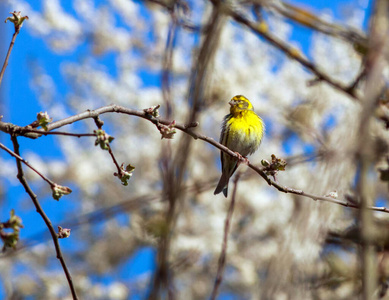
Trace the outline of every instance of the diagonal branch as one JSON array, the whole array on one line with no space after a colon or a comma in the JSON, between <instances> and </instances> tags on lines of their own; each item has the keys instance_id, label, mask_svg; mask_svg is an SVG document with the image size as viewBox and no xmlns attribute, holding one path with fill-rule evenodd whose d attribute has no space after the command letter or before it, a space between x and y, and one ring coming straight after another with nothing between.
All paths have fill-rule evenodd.
<instances>
[{"instance_id":1,"label":"diagonal branch","mask_svg":"<svg viewBox=\"0 0 389 300\"><path fill-rule=\"evenodd\" d=\"M46 177L36 169L19 155L19 152L13 151L8 148L2 144L0 142L0 148L4 150L12 156L15 157L18 162L22 162L37 174L53 188L57 185L52 181ZM11 136L12 138L14 137L12 136ZM14 147L15 149L15 146Z\"/></svg>"},{"instance_id":2,"label":"diagonal branch","mask_svg":"<svg viewBox=\"0 0 389 300\"><path fill-rule=\"evenodd\" d=\"M162 203L166 201L166 195L159 192L151 192L140 196L132 197L118 203L113 204L109 206L97 209L91 212L85 214L74 216L71 218L60 221L59 224L65 224L67 227L72 229L72 231L85 224L89 224L89 225L112 219L117 216L123 214L127 214L140 209L148 207L151 203ZM47 240L47 236L45 234L45 229L24 240L22 244L18 243L18 247L14 251L5 253L6 254L0 256L0 258L14 255L16 252L26 250L37 244L38 244ZM219 178L215 178L213 181L208 179L201 181L197 181L190 185L183 187L186 193L193 193L198 194L210 190L214 188L214 182Z\"/></svg>"},{"instance_id":3,"label":"diagonal branch","mask_svg":"<svg viewBox=\"0 0 389 300\"><path fill-rule=\"evenodd\" d=\"M283 52L289 57L294 60L298 62L314 74L317 78L317 80L321 80L326 82L333 87L341 92L345 93L349 96L354 100L359 102L360 100L356 94L355 90L343 84L332 79L329 75L322 71L314 64L301 54L298 50L287 44L283 41L270 33L265 27L260 24L251 21L246 18L240 13L232 9L229 5L221 4L219 0L210 0L214 6L222 5L221 11L230 16L237 22L245 26L263 38L278 49Z\"/></svg>"},{"instance_id":4,"label":"diagonal branch","mask_svg":"<svg viewBox=\"0 0 389 300\"><path fill-rule=\"evenodd\" d=\"M70 288L73 299L78 299L72 279L72 278L66 264L59 245L57 233L55 231L50 220L42 208L39 202L37 197L32 190L29 185L25 178L21 162L23 161L20 158L19 145L16 136L10 136L13 144L15 157L16 159L16 163L18 171L17 177L24 188L26 192L30 197L37 211L41 216L49 230L56 250L57 258L61 264L68 282L69 288Z\"/></svg>"},{"instance_id":5,"label":"diagonal branch","mask_svg":"<svg viewBox=\"0 0 389 300\"><path fill-rule=\"evenodd\" d=\"M319 17L310 11L295 5L286 2L276 1L270 1L265 3L264 2L264 6L274 10L285 17L301 25L305 26L321 33L345 40L355 46L362 47L364 50L368 48L368 43L366 35L362 32L354 28L344 25L337 24L331 23Z\"/></svg>"}]
</instances>

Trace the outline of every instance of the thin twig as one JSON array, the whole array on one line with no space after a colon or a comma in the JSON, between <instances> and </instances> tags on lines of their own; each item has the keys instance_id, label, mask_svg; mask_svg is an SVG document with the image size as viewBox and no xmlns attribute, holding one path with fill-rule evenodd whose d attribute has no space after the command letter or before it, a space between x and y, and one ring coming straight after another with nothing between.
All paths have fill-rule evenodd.
<instances>
[{"instance_id":1,"label":"thin twig","mask_svg":"<svg viewBox=\"0 0 389 300\"><path fill-rule=\"evenodd\" d=\"M15 30L14 34L13 34L11 42L9 47L8 50L4 63L2 67L2 69L0 73L0 86L2 82L2 81L5 71L5 70L8 65L9 58L13 47L17 36L19 34L20 30Z\"/></svg>"},{"instance_id":2,"label":"thin twig","mask_svg":"<svg viewBox=\"0 0 389 300\"><path fill-rule=\"evenodd\" d=\"M220 287L223 277L226 261L228 241L228 237L229 231L232 221L232 217L236 200L236 195L237 187L240 176L240 172L238 172L234 179L234 187L230 204L227 214L225 222L224 233L221 252L219 257L217 273L212 293L210 299L215 300L217 296L219 287Z\"/></svg>"},{"instance_id":3,"label":"thin twig","mask_svg":"<svg viewBox=\"0 0 389 300\"><path fill-rule=\"evenodd\" d=\"M124 172L122 168L117 161L116 157L115 156L109 143L107 143L106 146L109 153L113 161L113 162L117 169L117 173L114 173L114 175L119 177L121 179L124 174ZM93 117L93 118L98 129L101 130L104 123L98 116ZM92 134L95 136L96 136L96 134Z\"/></svg>"},{"instance_id":4,"label":"thin twig","mask_svg":"<svg viewBox=\"0 0 389 300\"><path fill-rule=\"evenodd\" d=\"M138 209L146 208L152 203L164 203L167 197L162 193L157 192L147 193L147 194L130 198L121 202L106 207L100 208L92 212L81 215L68 219L63 220L57 223L59 224L63 224L67 227L72 229L72 232L84 224L92 224L106 221L122 214L127 214ZM47 236L45 236L45 230L44 230L29 237L22 242L22 244L18 243L17 247L14 251L5 253L4 255L0 255L0 258L11 256L20 251L28 249L47 240ZM197 194L207 191L214 188L214 182L220 178L216 178L213 180L206 179L201 181L197 181L190 185L183 187L183 191L186 193Z\"/></svg>"},{"instance_id":5,"label":"thin twig","mask_svg":"<svg viewBox=\"0 0 389 300\"><path fill-rule=\"evenodd\" d=\"M44 136L51 135L58 135L78 137L86 137L88 136L95 137L97 136L93 133L75 133L55 131L48 131L41 129L36 129L32 128L29 126L24 126L24 127L16 125L11 123L3 122L0 121L0 131L17 136L21 136L31 138L38 138L44 135Z\"/></svg>"},{"instance_id":6,"label":"thin twig","mask_svg":"<svg viewBox=\"0 0 389 300\"><path fill-rule=\"evenodd\" d=\"M152 0L146 0L145 2L155 3L155 4L159 5L164 8L170 13L174 13L175 14L171 17L177 19L177 25L189 31L198 32L202 32L202 33L208 30L208 26L200 24L200 25L195 24L186 18L185 17L185 12L186 8L183 7L187 4L183 1L174 1L168 2L170 1ZM173 6L176 5L180 9L178 10ZM182 10L183 12L179 11Z\"/></svg>"},{"instance_id":7,"label":"thin twig","mask_svg":"<svg viewBox=\"0 0 389 300\"><path fill-rule=\"evenodd\" d=\"M115 157L109 144L107 144L108 150L109 153L118 171L118 174L122 174L122 170Z\"/></svg>"},{"instance_id":8,"label":"thin twig","mask_svg":"<svg viewBox=\"0 0 389 300\"><path fill-rule=\"evenodd\" d=\"M72 278L66 264L59 245L57 233L53 227L51 222L45 213L40 204L37 197L32 190L29 185L25 178L21 162L23 161L20 156L19 147L18 141L16 136L11 136L12 141L14 149L14 155L13 155L16 159L16 163L18 171L17 177L24 188L26 192L32 200L37 211L41 216L49 230L55 247L57 258L60 262L64 271L73 299L78 299L73 283Z\"/></svg>"},{"instance_id":9,"label":"thin twig","mask_svg":"<svg viewBox=\"0 0 389 300\"><path fill-rule=\"evenodd\" d=\"M175 45L175 39L177 32L178 27L178 23L176 13L174 9L171 12L171 22L169 26L168 34L163 59L163 67L161 79L162 79L161 86L163 98L166 108L166 117L171 119L173 111L173 107L171 91L171 73L173 66L173 57Z\"/></svg>"},{"instance_id":10,"label":"thin twig","mask_svg":"<svg viewBox=\"0 0 389 300\"><path fill-rule=\"evenodd\" d=\"M27 166L37 174L52 187L54 187L56 184L52 181L46 177L36 169L19 155L19 153L17 153L8 148L1 143L0 144L0 148L4 150L19 161L23 163Z\"/></svg>"},{"instance_id":11,"label":"thin twig","mask_svg":"<svg viewBox=\"0 0 389 300\"><path fill-rule=\"evenodd\" d=\"M36 129L30 129L25 127L19 132L33 133L37 133L45 136L50 135L59 135L66 136L79 137L77 138L84 137L96 137L96 134L92 133L72 133L68 132L52 131L48 131Z\"/></svg>"}]
</instances>

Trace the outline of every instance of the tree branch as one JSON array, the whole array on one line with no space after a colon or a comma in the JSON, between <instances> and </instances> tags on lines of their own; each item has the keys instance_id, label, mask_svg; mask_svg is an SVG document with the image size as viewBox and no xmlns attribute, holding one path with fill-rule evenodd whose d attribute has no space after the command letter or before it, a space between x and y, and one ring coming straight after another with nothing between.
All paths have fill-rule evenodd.
<instances>
[{"instance_id":1,"label":"tree branch","mask_svg":"<svg viewBox=\"0 0 389 300\"><path fill-rule=\"evenodd\" d=\"M165 202L167 197L163 193L149 193L139 196L133 197L115 204L106 207L100 208L92 212L72 217L58 222L58 224L63 224L72 229L72 231L85 224L89 224L89 225L111 219L122 214L127 214L138 209L146 208L153 203L161 203ZM23 241L21 246L18 242L18 246L14 251L6 253L4 256L0 256L0 258L13 255L19 251L25 250L41 242L46 241L45 231L41 231ZM214 188L214 183L217 179L212 180L205 179L207 180L198 181L188 186L182 187L186 193L201 193Z\"/></svg>"},{"instance_id":2,"label":"tree branch","mask_svg":"<svg viewBox=\"0 0 389 300\"><path fill-rule=\"evenodd\" d=\"M12 49L15 43L16 38L20 31L21 30L15 30L14 35L13 33L12 39L7 52L5 60L0 73L0 85L1 85L6 68L8 65L8 63Z\"/></svg>"},{"instance_id":3,"label":"tree branch","mask_svg":"<svg viewBox=\"0 0 389 300\"><path fill-rule=\"evenodd\" d=\"M350 43L354 46L358 45L364 49L367 49L368 45L368 41L364 33L356 29L350 27L346 25L336 24L331 23L319 17L310 11L300 7L291 4L286 2L275 1L264 2L264 6L276 10L280 14L289 19L299 24L333 37L340 38Z\"/></svg>"},{"instance_id":4,"label":"tree branch","mask_svg":"<svg viewBox=\"0 0 389 300\"><path fill-rule=\"evenodd\" d=\"M227 214L225 222L223 239L221 252L219 257L217 273L212 293L210 299L215 300L218 294L218 290L221 284L223 277L223 273L225 268L227 252L229 230L232 222L232 217L236 200L236 195L238 182L240 178L240 173L238 172L234 179L234 187L229 208Z\"/></svg>"},{"instance_id":5,"label":"tree branch","mask_svg":"<svg viewBox=\"0 0 389 300\"><path fill-rule=\"evenodd\" d=\"M56 129L75 122L89 118L94 118L102 114L115 112L139 117L147 120L156 125L161 124L168 125L173 123L169 120L154 117L143 111L134 110L113 104L101 107L95 110L90 110L52 123L47 126L49 131ZM248 166L256 172L270 185L274 187L278 190L285 193L290 193L317 200L329 202L343 206L358 209L360 209L360 206L345 200L341 200L330 197L316 195L304 192L305 191L284 186L273 180L259 167L253 164L248 161ZM196 122L188 124L182 124L176 123L175 128L189 135L193 138L202 140L212 145L222 151L237 159L239 159L238 155L212 138L199 133L194 132L193 128L197 126ZM374 211L389 213L389 209L385 207L368 206L367 209ZM4 123L0 121L0 130L10 133L8 130L3 130L6 128L15 127L15 125L9 123ZM42 134L30 133L22 134L19 130L19 135L30 138L38 138Z\"/></svg>"},{"instance_id":6,"label":"tree branch","mask_svg":"<svg viewBox=\"0 0 389 300\"><path fill-rule=\"evenodd\" d=\"M16 158L16 160L23 163L27 166L37 174L53 188L56 184L52 181L46 177L36 169L19 155L18 152L16 153L11 150L5 146L1 143L0 144L0 148L4 150L12 156ZM13 138L12 135L11 138Z\"/></svg>"},{"instance_id":7,"label":"tree branch","mask_svg":"<svg viewBox=\"0 0 389 300\"><path fill-rule=\"evenodd\" d=\"M369 35L369 49L365 59L366 81L364 88L364 94L359 121L356 125L358 134L357 143L355 150L355 155L359 173L356 180L357 190L360 199L359 226L362 244L360 256L361 263L362 291L362 299L366 300L377 299L378 268L376 248L374 244L378 236L381 238L381 231L375 227L373 215L369 209L373 201L370 185L369 177L370 169L375 163L373 158L375 154L372 146L373 142L372 136L373 120L379 97L380 97L382 90L386 85L386 78L385 71L389 64L388 54L389 40L388 36L389 32L389 5L387 0L377 0L375 4Z\"/></svg>"},{"instance_id":8,"label":"tree branch","mask_svg":"<svg viewBox=\"0 0 389 300\"><path fill-rule=\"evenodd\" d=\"M233 9L228 5L219 3L219 0L210 0L215 6L222 5L221 11L230 16L237 22L247 27L257 34L264 38L264 39L291 58L298 62L315 75L316 75L317 79L324 81L336 89L348 95L354 100L359 102L360 100L356 94L355 90L341 83L334 80L327 74L318 69L319 68L302 55L301 52L285 43L285 42L273 35L264 27L259 24L250 21L241 14Z\"/></svg>"},{"instance_id":9,"label":"tree branch","mask_svg":"<svg viewBox=\"0 0 389 300\"><path fill-rule=\"evenodd\" d=\"M78 299L73 283L72 278L66 264L59 245L57 233L53 227L51 222L45 213L40 204L37 197L32 190L29 185L25 178L21 162L24 160L20 156L19 149L19 145L17 139L17 137L12 135L11 138L13 144L15 157L16 159L16 163L18 171L17 177L24 188L26 192L30 197L37 211L41 216L45 223L50 233L56 250L57 258L61 264L68 282L69 288L70 288L73 299Z\"/></svg>"}]
</instances>

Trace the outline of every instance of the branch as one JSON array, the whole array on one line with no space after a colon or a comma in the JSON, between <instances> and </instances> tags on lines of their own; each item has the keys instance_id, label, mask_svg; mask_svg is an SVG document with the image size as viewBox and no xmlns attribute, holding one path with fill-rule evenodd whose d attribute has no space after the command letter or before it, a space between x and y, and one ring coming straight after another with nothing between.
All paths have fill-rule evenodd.
<instances>
[{"instance_id":1,"label":"branch","mask_svg":"<svg viewBox=\"0 0 389 300\"><path fill-rule=\"evenodd\" d=\"M378 101L383 89L386 85L386 76L385 72L389 64L388 58L389 36L389 4L387 0L376 0L370 25L369 40L369 49L365 60L366 82L364 88L364 98L362 104L359 120L359 124L356 123L358 135L355 151L356 163L358 167L358 175L356 179L357 191L360 198L359 226L362 243L362 247L360 255L361 266L362 292L361 299L377 299L378 266L377 259L377 250L374 243L377 238L382 238L380 229L374 224L374 216L368 208L373 203L373 198L371 193L370 171L375 164L373 158L376 154L371 146L373 142L372 133L374 128L372 124Z\"/></svg>"},{"instance_id":2,"label":"branch","mask_svg":"<svg viewBox=\"0 0 389 300\"><path fill-rule=\"evenodd\" d=\"M140 111L127 108L113 104L107 106L101 107L95 110L90 110L52 123L47 126L49 131L88 118L95 118L102 114L115 112L139 117L147 120L156 125L161 124L168 125L172 123L170 120L154 117L144 111ZM317 200L329 202L343 206L358 209L360 209L360 206L345 200L341 200L330 197L316 195L307 193L301 190L284 186L273 180L268 176L265 173L262 169L254 165L248 161L248 166L256 172L270 185L274 187L278 190L285 193L290 193ZM176 123L175 128L189 135L193 138L202 140L212 145L222 151L237 159L239 159L237 154L218 142L211 138L202 134L194 132L193 128L197 126L196 122L188 124L182 124ZM389 209L385 207L368 206L367 209L374 211L389 213ZM29 133L22 136L33 138L39 137L41 135L34 136L30 135L36 133ZM0 131L3 128L2 123L0 120ZM14 126L13 124L5 123Z\"/></svg>"},{"instance_id":3,"label":"branch","mask_svg":"<svg viewBox=\"0 0 389 300\"><path fill-rule=\"evenodd\" d=\"M9 58L13 47L17 36L19 32L14 32L9 48L3 65L0 74L0 86L2 82L2 81L5 71L5 70L8 65Z\"/></svg>"},{"instance_id":4,"label":"branch","mask_svg":"<svg viewBox=\"0 0 389 300\"><path fill-rule=\"evenodd\" d=\"M5 146L1 143L0 144L0 148L4 150L12 156L16 158L17 161L22 162L37 174L45 181L49 184L51 188L55 187L56 185L56 183L55 183L46 177L41 173L25 160L20 156L18 152L14 152ZM13 138L12 135L11 138ZM15 149L15 146L14 147Z\"/></svg>"},{"instance_id":5,"label":"branch","mask_svg":"<svg viewBox=\"0 0 389 300\"><path fill-rule=\"evenodd\" d=\"M202 24L198 25L187 19L187 16L190 9L188 5L185 1L173 1L151 0L145 0L143 1L156 4L166 9L170 13L172 18L176 20L177 25L189 31L200 32L204 32L208 30L208 26Z\"/></svg>"},{"instance_id":6,"label":"branch","mask_svg":"<svg viewBox=\"0 0 389 300\"><path fill-rule=\"evenodd\" d=\"M289 57L300 63L302 65L316 75L317 79L324 81L336 89L346 94L356 101L360 102L360 100L355 93L354 89L334 80L327 74L319 70L317 66L315 65L301 54L297 49L290 46L280 39L268 32L267 28L261 24L255 23L250 21L238 12L234 10L227 5L221 4L219 0L210 0L214 6L222 5L221 11L229 15L237 22L247 27L257 34L264 38L264 39L284 53Z\"/></svg>"},{"instance_id":7,"label":"branch","mask_svg":"<svg viewBox=\"0 0 389 300\"><path fill-rule=\"evenodd\" d=\"M38 133L39 135L43 135L45 136L50 135L54 135L71 136L80 138L83 137L95 137L97 136L93 133L74 133L66 132L54 131L50 132L43 130L35 129L31 129L24 127L23 126L19 132L22 133Z\"/></svg>"},{"instance_id":8,"label":"branch","mask_svg":"<svg viewBox=\"0 0 389 300\"><path fill-rule=\"evenodd\" d=\"M14 23L15 31L11 40L11 42L7 52L5 60L0 73L0 85L1 85L5 70L8 65L9 58L13 47L17 36L19 33L21 28L24 21L24 20L28 19L28 16L21 17L21 12L16 13L16 11L12 13L13 17L8 17L5 21L6 23L9 19L10 22Z\"/></svg>"},{"instance_id":9,"label":"branch","mask_svg":"<svg viewBox=\"0 0 389 300\"><path fill-rule=\"evenodd\" d=\"M317 16L313 13L303 8L284 2L272 1L264 2L264 6L275 9L279 13L285 17L304 26L333 37L340 38L350 43L354 46L358 45L364 49L368 49L368 44L367 37L361 32L353 28L344 25L334 24L327 21Z\"/></svg>"},{"instance_id":10,"label":"branch","mask_svg":"<svg viewBox=\"0 0 389 300\"><path fill-rule=\"evenodd\" d=\"M59 245L57 233L53 227L50 220L45 213L40 204L37 197L32 190L29 185L25 178L21 162L24 160L20 156L19 149L19 145L16 136L11 136L12 141L14 149L14 155L13 155L16 159L16 163L18 171L17 177L24 188L26 192L32 200L37 211L41 216L49 230L54 244L58 260L60 261L69 285L73 299L78 299L73 283L72 278L66 264L64 259Z\"/></svg>"},{"instance_id":11,"label":"branch","mask_svg":"<svg viewBox=\"0 0 389 300\"><path fill-rule=\"evenodd\" d=\"M163 159L166 164L162 164L162 170L164 193L166 193L168 202L168 208L166 212L166 232L159 242L157 258L158 262L154 277L154 282L151 291L149 299L158 299L165 293L167 293L167 299L175 299L173 279L174 273L170 267L168 261L170 249L171 232L173 232L178 213L178 206L182 201L182 183L185 179L185 175L192 142L189 136L184 136L180 139L178 147L181 150L171 156L169 151ZM188 92L188 100L191 104L191 108L188 114L188 123L192 123L197 119L200 112L206 105L204 95L206 86L210 79L210 68L214 59L225 18L214 7L207 21L207 31L203 33L202 38L201 46L192 63L192 69L189 81ZM164 135L157 123L157 126L164 138ZM175 124L175 121L164 125Z\"/></svg>"},{"instance_id":12,"label":"branch","mask_svg":"<svg viewBox=\"0 0 389 300\"><path fill-rule=\"evenodd\" d=\"M210 299L215 300L217 296L219 288L223 278L223 273L225 268L226 260L226 255L228 243L228 237L231 221L232 223L232 217L234 209L237 189L238 182L240 177L240 173L238 172L234 179L234 187L230 204L227 214L225 222L224 233L222 247L218 262L218 266L217 273L212 293Z\"/></svg>"},{"instance_id":13,"label":"branch","mask_svg":"<svg viewBox=\"0 0 389 300\"><path fill-rule=\"evenodd\" d=\"M132 173L135 168L135 167L130 164L125 167L123 162L121 166L120 167L117 161L109 144L107 144L108 150L109 153L113 161L113 162L117 169L117 174L115 171L114 176L117 176L121 181L124 186L128 185L128 181L132 175Z\"/></svg>"},{"instance_id":14,"label":"branch","mask_svg":"<svg viewBox=\"0 0 389 300\"><path fill-rule=\"evenodd\" d=\"M41 129L34 129L30 127L32 126L24 126L24 127L16 125L11 123L3 122L0 121L0 131L2 131L9 134L26 137L34 139L41 137L43 134L44 136L51 135L58 135L78 137L79 138L88 136L95 137L97 136L93 133L74 133L54 131L48 131Z\"/></svg>"},{"instance_id":15,"label":"branch","mask_svg":"<svg viewBox=\"0 0 389 300\"><path fill-rule=\"evenodd\" d=\"M176 14L174 7L170 10L171 16L171 21L169 25L168 35L167 36L166 47L164 51L163 60L163 67L161 79L161 86L163 99L166 107L166 117L171 118L173 111L173 107L171 91L171 76L172 78L171 72L173 68L173 57L175 46L175 41L177 33L178 27L178 22Z\"/></svg>"},{"instance_id":16,"label":"branch","mask_svg":"<svg viewBox=\"0 0 389 300\"><path fill-rule=\"evenodd\" d=\"M142 209L147 207L153 203L164 203L168 197L164 194L159 192L152 192L139 196L133 197L115 204L106 207L100 208L92 212L72 217L58 222L58 224L63 224L72 229L72 231L85 224L93 224L108 220L122 214L127 214L138 209ZM22 244L18 243L18 247L14 251L5 253L6 254L0 256L0 258L11 256L15 254L15 252L26 250L38 244L47 240L47 237L44 230L23 240ZM190 185L183 187L183 192L188 193L193 193L197 194L214 189L214 182L219 178L215 178L211 180L207 179L201 181L197 181Z\"/></svg>"}]
</instances>

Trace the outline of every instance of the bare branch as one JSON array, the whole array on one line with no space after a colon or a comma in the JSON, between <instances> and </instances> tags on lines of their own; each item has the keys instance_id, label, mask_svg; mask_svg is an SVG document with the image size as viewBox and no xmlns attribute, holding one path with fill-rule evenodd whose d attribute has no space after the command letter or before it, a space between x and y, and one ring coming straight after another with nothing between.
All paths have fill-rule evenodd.
<instances>
[{"instance_id":1,"label":"bare branch","mask_svg":"<svg viewBox=\"0 0 389 300\"><path fill-rule=\"evenodd\" d=\"M11 123L3 122L0 121L0 131L18 136L21 136L35 139L41 137L43 134L44 136L51 135L58 135L78 137L85 137L87 136L96 137L96 135L92 133L74 133L54 131L48 131L41 129L34 129L29 126L24 126L24 127L16 125Z\"/></svg>"},{"instance_id":2,"label":"bare branch","mask_svg":"<svg viewBox=\"0 0 389 300\"><path fill-rule=\"evenodd\" d=\"M73 133L67 132L53 131L49 132L44 130L34 129L30 129L27 127L22 127L20 131L18 131L22 134L23 133L37 133L41 135L47 136L48 135L59 135L66 136L79 137L77 138L84 137L95 137L97 136L93 133Z\"/></svg>"},{"instance_id":3,"label":"bare branch","mask_svg":"<svg viewBox=\"0 0 389 300\"><path fill-rule=\"evenodd\" d=\"M105 207L97 209L95 211L81 215L76 216L72 218L63 220L58 223L63 224L75 230L79 227L85 224L89 224L89 225L113 218L118 215L134 211L147 207L153 203L166 201L166 195L159 192L155 193L153 192L144 195L133 197L118 203ZM7 253L3 256L0 257L11 256L15 254L15 252L25 250L46 240L45 231L41 231L28 238L28 241L24 240L22 246L18 243L18 247L14 251ZM218 178L213 179L215 180L207 180L196 182L192 185L183 187L186 193L201 193L214 188L214 183Z\"/></svg>"},{"instance_id":4,"label":"bare branch","mask_svg":"<svg viewBox=\"0 0 389 300\"><path fill-rule=\"evenodd\" d=\"M7 18L5 21L10 20L15 26L15 31L12 37L10 45L7 52L5 60L0 73L0 85L1 85L5 70L8 65L9 58L13 47L17 36L19 33L22 26L24 20L29 18L26 16L22 17L20 12L14 12L12 17Z\"/></svg>"},{"instance_id":5,"label":"bare branch","mask_svg":"<svg viewBox=\"0 0 389 300\"><path fill-rule=\"evenodd\" d=\"M340 38L350 43L355 46L357 45L367 50L367 38L362 32L350 27L346 25L334 24L324 20L308 10L291 4L286 2L276 1L269 1L264 3L264 6L275 9L279 13L285 17L314 30L337 38Z\"/></svg>"},{"instance_id":6,"label":"bare branch","mask_svg":"<svg viewBox=\"0 0 389 300\"><path fill-rule=\"evenodd\" d=\"M115 164L116 167L119 175L120 174L122 173L122 170L115 157L109 144L107 145L108 147L108 151L112 159L114 164Z\"/></svg>"},{"instance_id":7,"label":"bare branch","mask_svg":"<svg viewBox=\"0 0 389 300\"><path fill-rule=\"evenodd\" d=\"M4 150L19 161L23 163L27 166L37 174L45 181L49 184L52 189L56 184L41 173L25 160L17 153L14 152L2 144L0 142L0 148Z\"/></svg>"},{"instance_id":8,"label":"bare branch","mask_svg":"<svg viewBox=\"0 0 389 300\"><path fill-rule=\"evenodd\" d=\"M166 125L171 124L171 121L164 119L154 117L144 111L134 110L113 104L107 106L101 107L95 110L90 110L52 123L48 125L48 131L88 118L94 118L99 115L113 112L126 114L140 117L149 121L156 125L160 123ZM350 203L349 201L336 199L329 197L321 196L307 193L301 190L284 186L277 182L276 182L266 175L262 169L248 162L248 166L260 175L269 185L273 186L278 190L285 193L291 193L316 200L324 201L334 203L346 207L358 209L361 207L354 203ZM214 146L220 150L238 159L239 158L236 153L232 151L212 138L193 131L193 127L197 125L196 123L184 124L176 123L175 128L189 135L193 138L202 140ZM367 209L382 212L389 213L389 209L382 207L368 206ZM27 133L21 136L32 138L40 137L40 135L34 136L30 135L36 133ZM7 126L3 126L0 120L0 129L8 127L16 126L6 122Z\"/></svg>"},{"instance_id":9,"label":"bare branch","mask_svg":"<svg viewBox=\"0 0 389 300\"><path fill-rule=\"evenodd\" d=\"M174 229L179 204L182 196L182 184L187 167L192 141L189 136L182 136L179 142L179 147L180 151L176 152L175 156L169 155L163 158L164 164L162 170L164 192L167 196L168 206L165 219L166 219L167 233L160 239L159 244L157 257L158 263L154 276L154 280L149 299L159 299L163 292L167 292L168 298L174 300L173 271L169 266L168 260L170 249L171 233ZM189 81L188 94L188 98L192 105L188 115L187 123L193 123L197 119L199 114L205 105L204 93L210 78L210 70L218 45L219 39L225 18L215 7L208 18L207 29L203 34L201 46L192 63L192 71ZM183 126L178 127L175 123L175 127L179 129L184 129L189 133L190 131Z\"/></svg>"},{"instance_id":10,"label":"bare branch","mask_svg":"<svg viewBox=\"0 0 389 300\"><path fill-rule=\"evenodd\" d=\"M359 102L360 100L353 89L343 84L332 79L329 75L318 69L319 68L301 54L298 50L294 48L270 33L265 27L259 24L252 22L246 18L241 14L233 9L228 5L224 5L220 10L229 15L237 22L247 27L257 34L264 38L264 39L291 58L298 62L311 72L316 76L318 80L324 81L336 89L350 96L354 100ZM215 6L222 5L219 0L210 0Z\"/></svg>"},{"instance_id":11,"label":"bare branch","mask_svg":"<svg viewBox=\"0 0 389 300\"><path fill-rule=\"evenodd\" d=\"M174 8L171 13L172 19L171 17L171 22L169 25L169 29L167 37L166 46L164 53L163 62L162 79L162 83L161 88L164 101L166 108L166 117L171 119L173 111L173 105L171 91L171 73L173 66L173 56L175 45L175 40L178 28L177 24L178 22L176 18Z\"/></svg>"},{"instance_id":12,"label":"bare branch","mask_svg":"<svg viewBox=\"0 0 389 300\"><path fill-rule=\"evenodd\" d=\"M26 192L30 197L37 211L41 216L50 232L56 250L57 258L60 262L64 271L73 299L78 299L72 279L72 278L66 264L63 256L61 250L58 240L58 237L56 232L52 225L51 221L45 213L40 204L37 197L32 190L29 185L25 178L21 162L24 160L20 156L19 149L19 145L16 136L11 136L12 142L13 142L14 152L15 155L13 155L16 159L16 163L18 171L17 177L24 188ZM9 153L5 148L5 150Z\"/></svg>"},{"instance_id":13,"label":"bare branch","mask_svg":"<svg viewBox=\"0 0 389 300\"><path fill-rule=\"evenodd\" d=\"M223 277L223 273L225 268L227 252L229 230L232 222L232 217L236 200L236 195L238 182L240 178L240 173L238 172L234 179L234 187L229 208L227 214L225 222L223 239L221 252L219 257L217 273L212 293L210 299L215 300L218 294L218 291L222 281Z\"/></svg>"},{"instance_id":14,"label":"bare branch","mask_svg":"<svg viewBox=\"0 0 389 300\"><path fill-rule=\"evenodd\" d=\"M372 122L377 104L382 91L386 84L385 71L389 64L389 40L388 36L389 32L389 5L387 0L377 0L375 4L369 37L369 49L365 60L366 82L363 103L360 115L358 127L358 143L355 152L356 162L359 168L359 172L357 180L357 189L360 199L359 224L362 243L361 255L362 269L362 299L376 299L377 283L378 282L377 255L374 243L375 238L379 233L375 227L373 215L369 208L373 202L370 191L369 172L373 164L372 133Z\"/></svg>"},{"instance_id":15,"label":"bare branch","mask_svg":"<svg viewBox=\"0 0 389 300\"><path fill-rule=\"evenodd\" d=\"M0 86L2 82L2 81L6 68L8 65L9 58L13 47L17 36L19 32L15 32L13 35L8 51L3 65L2 69L0 73Z\"/></svg>"}]
</instances>

